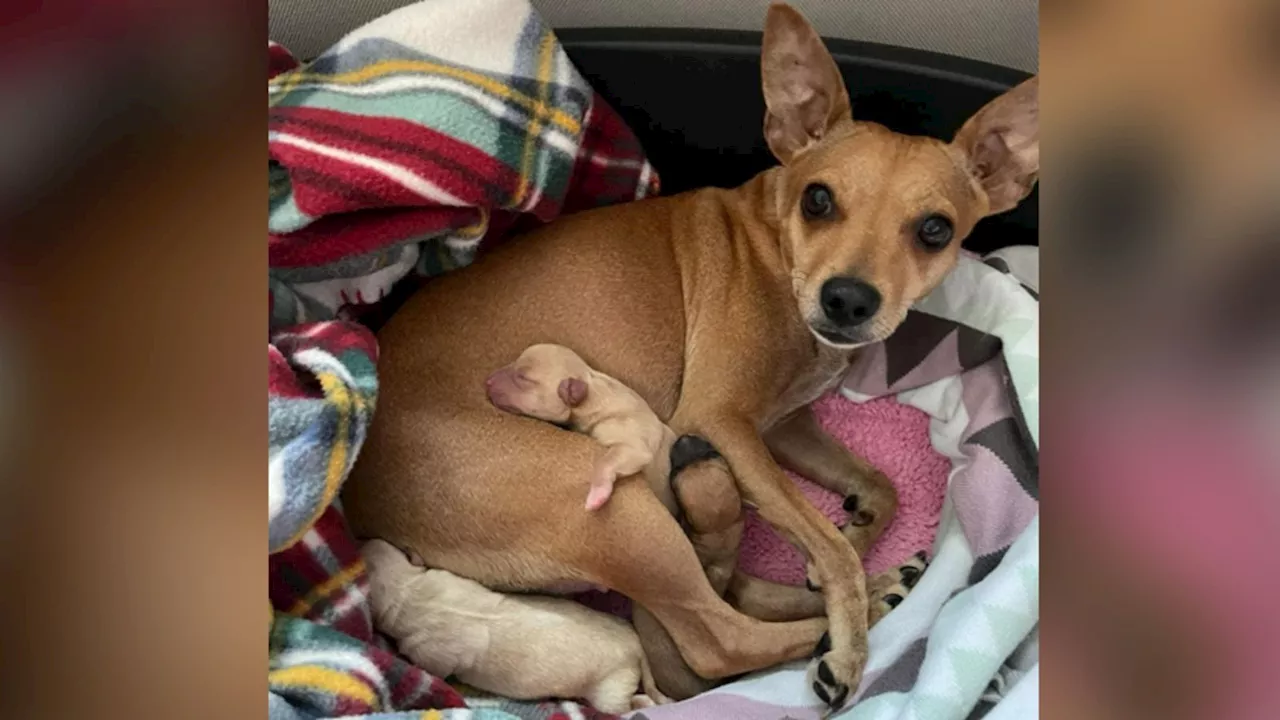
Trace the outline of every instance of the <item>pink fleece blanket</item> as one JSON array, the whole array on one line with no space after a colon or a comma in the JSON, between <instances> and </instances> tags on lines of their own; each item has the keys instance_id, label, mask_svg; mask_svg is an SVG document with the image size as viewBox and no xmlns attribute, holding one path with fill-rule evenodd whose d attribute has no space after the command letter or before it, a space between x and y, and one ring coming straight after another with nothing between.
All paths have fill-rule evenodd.
<instances>
[{"instance_id":1,"label":"pink fleece blanket","mask_svg":"<svg viewBox=\"0 0 1280 720\"><path fill-rule=\"evenodd\" d=\"M834 393L817 401L813 406L819 421L828 432L889 476L899 493L900 507L893 521L863 560L868 574L895 567L919 550L931 548L938 525L951 463L930 444L928 415L889 396L858 404ZM749 513L740 550L739 568L754 576L780 583L799 585L804 583L804 561L800 552L753 513ZM848 518L841 506L843 498L797 475L791 474L808 499L835 523L842 523ZM575 597L589 606L624 617L630 617L630 601L619 594L587 592Z\"/></svg>"},{"instance_id":2,"label":"pink fleece blanket","mask_svg":"<svg viewBox=\"0 0 1280 720\"><path fill-rule=\"evenodd\" d=\"M929 439L929 418L924 412L899 402L891 396L860 404L833 393L817 401L813 409L824 428L856 453L876 466L892 480L899 494L899 510L885 532L864 558L864 565L868 573L889 569L903 562L917 551L930 548L938 527L951 462L933 448ZM799 585L804 583L804 560L799 551L751 512L748 517L740 551L739 568L751 575L776 582ZM849 518L840 505L844 499L797 475L791 474L808 499L835 523L841 524Z\"/></svg>"}]
</instances>

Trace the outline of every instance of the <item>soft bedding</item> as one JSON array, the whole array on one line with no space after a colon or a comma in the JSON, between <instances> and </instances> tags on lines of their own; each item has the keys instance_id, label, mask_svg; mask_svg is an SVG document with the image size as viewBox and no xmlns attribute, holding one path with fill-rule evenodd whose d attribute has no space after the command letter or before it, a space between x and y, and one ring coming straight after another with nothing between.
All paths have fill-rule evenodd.
<instances>
[{"instance_id":1,"label":"soft bedding","mask_svg":"<svg viewBox=\"0 0 1280 720\"><path fill-rule=\"evenodd\" d=\"M352 33L313 62L301 66L280 45L269 45L269 303L269 525L270 539L269 706L271 718L370 717L492 720L597 717L595 711L572 702L522 703L486 698L432 676L397 657L371 627L364 569L336 499L377 402L376 341L358 321L425 278L469 263L479 248L519 228L585 207L640 198L657 191L657 179L631 132L581 78L525 0L427 0L389 14ZM940 513L932 565L910 596L871 632L871 661L850 717L963 718L976 708L1007 717L1037 678L1032 630L1037 617L1037 297L1010 273L1028 265L1024 253L1006 258L968 258L888 342L867 354L829 405L872 401L865 407L901 417L904 404L927 414L932 451L922 447L919 462L951 475L944 505L904 517L918 525L904 545L927 543ZM813 718L819 710L798 665L759 674L680 704L645 710L649 718ZM920 502L936 504L939 482ZM892 546L880 563L908 548Z\"/></svg>"}]
</instances>

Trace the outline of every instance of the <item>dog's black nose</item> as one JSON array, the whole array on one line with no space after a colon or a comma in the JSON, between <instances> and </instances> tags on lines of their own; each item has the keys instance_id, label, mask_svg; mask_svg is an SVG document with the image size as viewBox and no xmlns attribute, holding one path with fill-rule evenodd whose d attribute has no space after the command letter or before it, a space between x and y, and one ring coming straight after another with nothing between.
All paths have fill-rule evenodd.
<instances>
[{"instance_id":1,"label":"dog's black nose","mask_svg":"<svg viewBox=\"0 0 1280 720\"><path fill-rule=\"evenodd\" d=\"M881 295L873 286L861 280L851 277L835 277L826 281L821 288L820 300L823 311L829 321L841 328L851 328L859 325L870 319L879 309L881 302Z\"/></svg>"}]
</instances>

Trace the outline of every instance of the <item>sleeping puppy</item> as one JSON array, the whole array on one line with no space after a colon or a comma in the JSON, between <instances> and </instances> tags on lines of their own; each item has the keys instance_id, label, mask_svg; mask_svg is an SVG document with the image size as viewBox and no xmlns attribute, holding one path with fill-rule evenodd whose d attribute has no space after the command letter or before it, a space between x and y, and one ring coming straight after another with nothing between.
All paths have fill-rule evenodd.
<instances>
[{"instance_id":1,"label":"sleeping puppy","mask_svg":"<svg viewBox=\"0 0 1280 720\"><path fill-rule=\"evenodd\" d=\"M561 345L538 344L529 347L513 362L493 372L485 381L488 398L497 407L506 411L566 426L570 429L588 435L607 448L605 454L597 460L592 470L586 508L594 511L606 503L618 478L641 473L660 500L674 515L678 512L669 481L670 468L669 453L676 437L638 394L614 378L594 370L575 352Z\"/></svg>"},{"instance_id":2,"label":"sleeping puppy","mask_svg":"<svg viewBox=\"0 0 1280 720\"><path fill-rule=\"evenodd\" d=\"M514 699L583 698L598 710L616 714L669 701L656 688L637 635L625 621L563 598L499 593L443 570L415 567L401 550L382 540L370 540L361 550L369 569L374 624L397 642L398 650L422 668L442 678L454 676L468 685Z\"/></svg>"},{"instance_id":3,"label":"sleeping puppy","mask_svg":"<svg viewBox=\"0 0 1280 720\"><path fill-rule=\"evenodd\" d=\"M516 361L491 374L485 383L490 401L502 410L560 424L589 435L610 448L593 473L587 507L594 510L606 501L617 476L642 472L663 503L682 521L707 578L718 595L723 595L734 574L744 523L742 500L725 461L703 440L690 436L677 438L638 394L617 380L592 368L568 347L545 344L528 347ZM719 684L699 677L689 668L665 630L643 607L635 606L632 618L641 636L645 653L656 673L657 686L667 695L684 700Z\"/></svg>"}]
</instances>

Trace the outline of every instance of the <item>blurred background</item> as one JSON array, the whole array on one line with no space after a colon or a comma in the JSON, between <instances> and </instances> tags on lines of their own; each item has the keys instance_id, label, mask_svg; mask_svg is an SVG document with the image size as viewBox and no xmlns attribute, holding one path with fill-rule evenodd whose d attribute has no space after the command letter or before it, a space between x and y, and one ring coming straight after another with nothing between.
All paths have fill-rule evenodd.
<instances>
[{"instance_id":1,"label":"blurred background","mask_svg":"<svg viewBox=\"0 0 1280 720\"><path fill-rule=\"evenodd\" d=\"M109 718L177 712L199 718L263 712L265 652L263 334L265 326L264 43L269 34L305 58L360 21L386 10L377 3L263 3L17 1L0 10L0 534L3 715L58 718L90 707ZM1042 184L1043 386L1044 553L1042 714L1048 718L1272 718L1280 716L1280 571L1273 552L1280 544L1280 204L1280 4L1272 0L1047 0L1038 7L1029 1L814 2L796 2L826 35L936 50L1043 73L1044 155ZM674 2L578 3L534 1L554 26L650 24L758 29L765 1L704 3L673 16Z\"/></svg>"},{"instance_id":2,"label":"blurred background","mask_svg":"<svg viewBox=\"0 0 1280 720\"><path fill-rule=\"evenodd\" d=\"M1045 148L1042 178L1043 318L1044 541L1042 710L1047 718L1266 718L1280 715L1280 622L1274 612L1280 581L1271 552L1280 533L1278 462L1280 215L1276 201L1280 178L1280 3L1246 0L1216 2L1125 0L1118 2L1044 2L1041 7L1041 57Z\"/></svg>"}]
</instances>

